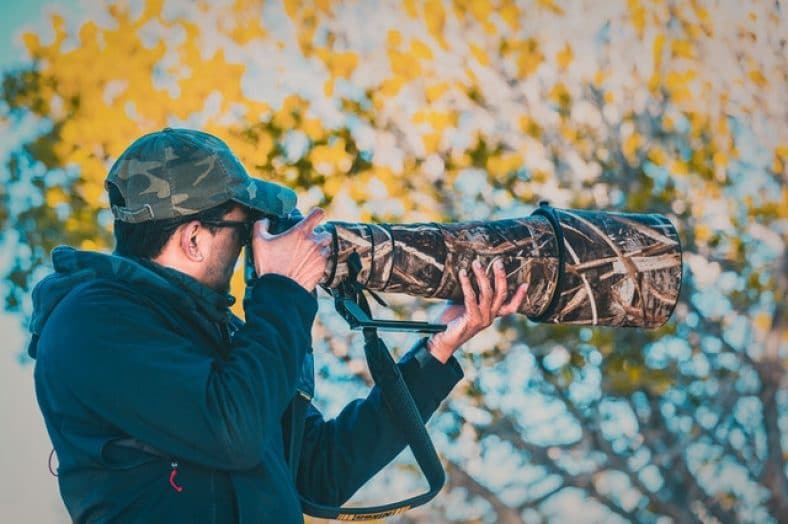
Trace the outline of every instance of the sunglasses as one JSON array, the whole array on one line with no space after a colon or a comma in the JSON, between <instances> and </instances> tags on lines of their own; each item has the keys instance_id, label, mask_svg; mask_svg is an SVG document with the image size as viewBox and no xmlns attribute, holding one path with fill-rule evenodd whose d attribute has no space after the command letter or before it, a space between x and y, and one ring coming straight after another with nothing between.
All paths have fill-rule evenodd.
<instances>
[{"instance_id":1,"label":"sunglasses","mask_svg":"<svg viewBox=\"0 0 788 524\"><path fill-rule=\"evenodd\" d=\"M219 220L202 220L201 223L206 226L224 228L233 228L238 231L241 239L248 241L252 236L254 221L241 221Z\"/></svg>"}]
</instances>

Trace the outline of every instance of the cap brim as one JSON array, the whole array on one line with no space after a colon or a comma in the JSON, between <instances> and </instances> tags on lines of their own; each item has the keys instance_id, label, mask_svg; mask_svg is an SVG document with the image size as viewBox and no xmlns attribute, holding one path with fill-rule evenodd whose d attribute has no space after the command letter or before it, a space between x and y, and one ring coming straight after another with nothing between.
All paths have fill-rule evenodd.
<instances>
[{"instance_id":1,"label":"cap brim","mask_svg":"<svg viewBox=\"0 0 788 524\"><path fill-rule=\"evenodd\" d=\"M270 182L258 179L250 178L250 183L239 190L232 192L231 200L263 213L280 216L284 216L290 213L296 207L297 199L297 195L292 189Z\"/></svg>"}]
</instances>

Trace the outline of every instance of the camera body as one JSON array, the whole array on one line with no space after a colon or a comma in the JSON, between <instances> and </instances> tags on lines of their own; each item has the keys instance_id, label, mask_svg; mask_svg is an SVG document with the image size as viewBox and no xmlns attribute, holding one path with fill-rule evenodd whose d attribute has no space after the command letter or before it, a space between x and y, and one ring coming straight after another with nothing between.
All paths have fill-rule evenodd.
<instances>
[{"instance_id":1,"label":"camera body","mask_svg":"<svg viewBox=\"0 0 788 524\"><path fill-rule=\"evenodd\" d=\"M297 224L304 218L300 211L295 210L287 216L284 217L268 216L269 222L269 233L276 235L283 233Z\"/></svg>"},{"instance_id":2,"label":"camera body","mask_svg":"<svg viewBox=\"0 0 788 524\"><path fill-rule=\"evenodd\" d=\"M251 220L255 222L264 218L269 219L269 225L268 229L269 233L276 235L281 234L300 222L304 217L298 209L294 209L291 213L283 217L273 215L257 214L252 216ZM253 249L251 243L252 239L250 238L244 247L244 277L248 292L249 287L257 277L254 264Z\"/></svg>"}]
</instances>

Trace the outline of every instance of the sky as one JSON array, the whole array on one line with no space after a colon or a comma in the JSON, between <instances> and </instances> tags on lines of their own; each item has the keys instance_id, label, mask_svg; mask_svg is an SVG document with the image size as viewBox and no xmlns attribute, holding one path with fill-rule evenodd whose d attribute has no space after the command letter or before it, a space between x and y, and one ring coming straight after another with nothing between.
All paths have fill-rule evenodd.
<instances>
[{"instance_id":1,"label":"sky","mask_svg":"<svg viewBox=\"0 0 788 524\"><path fill-rule=\"evenodd\" d=\"M4 472L0 477L0 507L5 521L23 523L56 523L69 521L57 489L57 479L48 472L47 461L51 447L35 398L32 375L33 367L30 363L19 365L19 354L26 345L28 335L22 330L19 317L0 311L0 335L4 343L0 352L0 383L2 387L0 398L0 418L3 422L3 430L0 434L0 470ZM0 2L0 71L5 71L20 64L26 57L18 37L23 29L44 27L46 23L47 6L57 5L62 10L80 9L75 1L54 2L38 0ZM0 126L0 159L20 136L12 136ZM5 272L10 256L3 251L0 237L0 269Z\"/></svg>"},{"instance_id":2,"label":"sky","mask_svg":"<svg viewBox=\"0 0 788 524\"><path fill-rule=\"evenodd\" d=\"M0 4L0 35L3 35L0 47L0 67L4 70L19 63L24 56L24 52L21 43L18 38L20 32L27 28L40 27L45 24L46 20L44 15L51 7L56 6L61 10L68 10L81 9L79 3L74 0L63 0L56 2L49 0L12 0Z\"/></svg>"}]
</instances>

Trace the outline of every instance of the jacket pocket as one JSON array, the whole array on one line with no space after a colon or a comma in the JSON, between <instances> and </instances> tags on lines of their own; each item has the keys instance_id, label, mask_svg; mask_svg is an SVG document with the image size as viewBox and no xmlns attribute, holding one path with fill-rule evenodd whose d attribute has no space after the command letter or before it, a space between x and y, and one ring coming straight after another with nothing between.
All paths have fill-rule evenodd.
<instances>
[{"instance_id":1,"label":"jacket pocket","mask_svg":"<svg viewBox=\"0 0 788 524\"><path fill-rule=\"evenodd\" d=\"M134 439L130 438L123 438L108 441L103 445L100 454L105 466L110 469L123 470L131 469L149 463L163 460L165 457L157 451Z\"/></svg>"}]
</instances>

